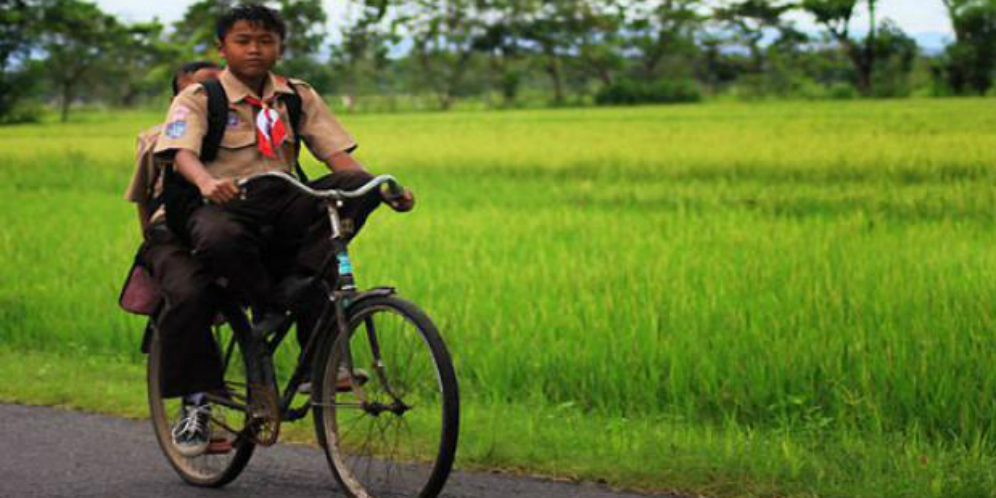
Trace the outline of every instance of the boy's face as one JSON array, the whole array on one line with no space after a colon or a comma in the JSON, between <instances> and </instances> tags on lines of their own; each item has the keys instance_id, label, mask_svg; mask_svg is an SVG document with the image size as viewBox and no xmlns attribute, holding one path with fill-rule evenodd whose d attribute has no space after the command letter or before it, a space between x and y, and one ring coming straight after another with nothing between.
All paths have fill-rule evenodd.
<instances>
[{"instance_id":1,"label":"boy's face","mask_svg":"<svg viewBox=\"0 0 996 498\"><path fill-rule=\"evenodd\" d=\"M266 29L262 24L238 20L226 34L219 44L219 53L226 59L229 69L233 74L242 79L256 80L265 76L278 60L282 51L282 41L277 33Z\"/></svg>"}]
</instances>

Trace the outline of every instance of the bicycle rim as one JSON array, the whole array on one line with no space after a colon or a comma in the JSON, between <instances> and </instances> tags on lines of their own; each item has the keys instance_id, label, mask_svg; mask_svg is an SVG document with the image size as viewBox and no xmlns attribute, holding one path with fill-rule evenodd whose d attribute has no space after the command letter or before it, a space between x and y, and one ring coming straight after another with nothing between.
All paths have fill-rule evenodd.
<instances>
[{"instance_id":1,"label":"bicycle rim","mask_svg":"<svg viewBox=\"0 0 996 498\"><path fill-rule=\"evenodd\" d=\"M457 386L451 360L432 322L412 304L393 297L371 299L350 312L349 333L340 335L332 346L321 373L316 410L316 428L334 474L348 495L361 498L410 497L434 497L441 490L449 474L455 455L459 423ZM342 392L335 387L340 376L353 372L353 388Z\"/></svg>"},{"instance_id":2,"label":"bicycle rim","mask_svg":"<svg viewBox=\"0 0 996 498\"><path fill-rule=\"evenodd\" d=\"M171 430L182 414L182 402L180 398L163 398L161 394L162 344L157 330L150 349L148 361L148 392L152 424L161 450L171 465L184 480L194 485L219 488L235 479L247 465L255 446L252 440L239 434L247 434L245 427L249 420L245 411L212 402L211 428L212 436L211 452L195 457L186 457L180 454L172 443ZM247 404L246 362L230 328L226 325L215 328L214 335L223 359L225 384L228 392L227 397L238 404ZM227 445L231 450L223 451Z\"/></svg>"}]
</instances>

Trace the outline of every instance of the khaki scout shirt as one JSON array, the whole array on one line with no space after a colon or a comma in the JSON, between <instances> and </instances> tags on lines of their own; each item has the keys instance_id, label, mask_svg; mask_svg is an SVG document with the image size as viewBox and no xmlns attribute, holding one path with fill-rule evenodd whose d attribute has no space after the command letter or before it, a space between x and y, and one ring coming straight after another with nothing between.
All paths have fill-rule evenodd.
<instances>
[{"instance_id":1,"label":"khaki scout shirt","mask_svg":"<svg viewBox=\"0 0 996 498\"><path fill-rule=\"evenodd\" d=\"M153 151L162 130L162 125L143 131L137 138L135 170L125 193L125 199L144 207L145 212L149 212L153 200L161 195L163 186L162 181L162 168L154 158ZM164 217L164 211L161 206L151 217L150 222L157 221Z\"/></svg>"},{"instance_id":2,"label":"khaki scout shirt","mask_svg":"<svg viewBox=\"0 0 996 498\"><path fill-rule=\"evenodd\" d=\"M294 134L286 107L280 100L275 99L276 95L294 93L289 84L293 83L302 100L302 113L297 130L307 147L319 160L326 161L335 153L354 150L356 143L335 118L324 102L311 86L299 80L292 80L270 73L264 85L263 100L278 111L288 136L275 159L266 157L257 150L256 115L259 109L244 100L246 96L259 97L226 69L218 78L230 102L227 124L216 159L205 165L206 171L217 179L237 179L268 171L293 172L294 154ZM202 85L191 85L174 99L168 112L166 123L155 148L155 155L165 155L180 149L187 149L199 155L203 139L207 131L207 93Z\"/></svg>"}]
</instances>

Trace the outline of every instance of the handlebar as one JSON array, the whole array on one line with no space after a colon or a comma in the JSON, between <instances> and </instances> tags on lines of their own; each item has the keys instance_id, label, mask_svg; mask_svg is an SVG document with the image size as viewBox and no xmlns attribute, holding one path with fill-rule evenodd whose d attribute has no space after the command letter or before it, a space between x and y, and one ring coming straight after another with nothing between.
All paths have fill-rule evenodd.
<instances>
[{"instance_id":1,"label":"handlebar","mask_svg":"<svg viewBox=\"0 0 996 498\"><path fill-rule=\"evenodd\" d=\"M249 176L240 180L236 183L243 192L248 184L264 178L279 178L304 193L317 198L336 200L341 200L361 197L382 185L387 185L387 196L392 197L399 197L404 190L392 175L381 175L376 177L357 189L350 191L336 189L316 190L301 182L296 178L284 172L272 171Z\"/></svg>"}]
</instances>

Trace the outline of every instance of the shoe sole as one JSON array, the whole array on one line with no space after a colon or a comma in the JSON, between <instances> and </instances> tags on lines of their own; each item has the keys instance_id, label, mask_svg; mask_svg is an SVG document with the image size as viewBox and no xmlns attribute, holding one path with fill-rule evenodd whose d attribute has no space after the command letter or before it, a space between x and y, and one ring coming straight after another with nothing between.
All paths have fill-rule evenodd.
<instances>
[{"instance_id":1,"label":"shoe sole","mask_svg":"<svg viewBox=\"0 0 996 498\"><path fill-rule=\"evenodd\" d=\"M173 445L177 452L182 456L186 458L193 458L201 456L207 453L207 451L210 445L206 441L203 445L199 445L195 447L187 447L179 445L174 442Z\"/></svg>"}]
</instances>

